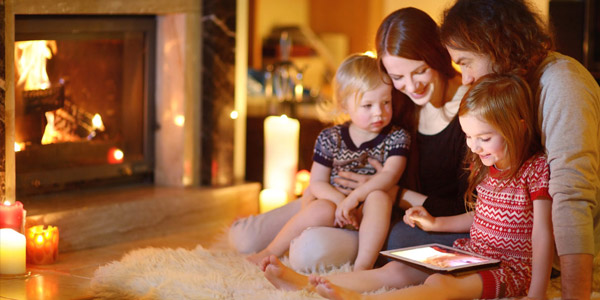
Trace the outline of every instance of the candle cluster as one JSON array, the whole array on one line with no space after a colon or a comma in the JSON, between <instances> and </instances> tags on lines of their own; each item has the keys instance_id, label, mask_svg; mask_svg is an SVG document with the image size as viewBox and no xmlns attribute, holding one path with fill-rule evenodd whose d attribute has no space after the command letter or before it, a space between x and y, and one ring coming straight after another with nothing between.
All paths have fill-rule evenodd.
<instances>
[{"instance_id":1,"label":"candle cluster","mask_svg":"<svg viewBox=\"0 0 600 300\"><path fill-rule=\"evenodd\" d=\"M6 201L0 205L0 275L19 276L26 274L26 262L34 264L46 264L56 262L58 255L58 242L59 236L57 227L50 226L46 229L41 225L31 227L26 230L26 235L22 234L24 230L26 212L23 208L23 204L18 201L13 203L10 201Z\"/></svg>"}]
</instances>

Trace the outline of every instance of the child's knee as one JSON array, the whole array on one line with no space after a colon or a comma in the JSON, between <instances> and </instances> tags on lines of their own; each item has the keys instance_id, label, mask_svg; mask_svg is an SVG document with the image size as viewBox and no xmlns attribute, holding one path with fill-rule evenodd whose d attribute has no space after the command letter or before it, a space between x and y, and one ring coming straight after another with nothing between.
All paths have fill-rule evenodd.
<instances>
[{"instance_id":1,"label":"child's knee","mask_svg":"<svg viewBox=\"0 0 600 300\"><path fill-rule=\"evenodd\" d=\"M427 285L437 288L441 288L444 289L451 288L453 284L452 285L453 277L450 277L452 276L436 273L435 273L426 278L424 284Z\"/></svg>"}]
</instances>

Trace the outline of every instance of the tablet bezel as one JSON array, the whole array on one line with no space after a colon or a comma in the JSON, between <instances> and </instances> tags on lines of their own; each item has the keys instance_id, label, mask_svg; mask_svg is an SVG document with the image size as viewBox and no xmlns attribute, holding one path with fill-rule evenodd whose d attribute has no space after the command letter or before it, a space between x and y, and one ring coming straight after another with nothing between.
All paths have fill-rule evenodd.
<instances>
[{"instance_id":1,"label":"tablet bezel","mask_svg":"<svg viewBox=\"0 0 600 300\"><path fill-rule=\"evenodd\" d=\"M431 243L417 246L381 251L380 254L393 259L433 271L443 273L458 273L475 271L489 269L497 267L500 263L500 260L487 257L452 247L436 243ZM448 250L486 260L482 262L472 263L464 265L447 267L443 268L436 265L426 263L405 257L394 255L393 252L412 250L422 248L432 247L433 246L443 248Z\"/></svg>"}]
</instances>

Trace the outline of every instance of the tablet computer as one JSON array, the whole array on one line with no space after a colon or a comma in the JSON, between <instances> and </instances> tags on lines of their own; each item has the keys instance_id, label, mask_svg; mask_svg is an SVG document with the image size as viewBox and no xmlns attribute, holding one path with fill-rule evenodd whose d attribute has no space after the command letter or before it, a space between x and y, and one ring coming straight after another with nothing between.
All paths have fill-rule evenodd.
<instances>
[{"instance_id":1,"label":"tablet computer","mask_svg":"<svg viewBox=\"0 0 600 300\"><path fill-rule=\"evenodd\" d=\"M383 255L399 261L408 263L415 266L424 268L432 271L444 273L457 273L468 272L485 269L495 268L500 264L500 260L486 257L462 250L440 244L427 244L418 246L390 250L379 252Z\"/></svg>"}]
</instances>

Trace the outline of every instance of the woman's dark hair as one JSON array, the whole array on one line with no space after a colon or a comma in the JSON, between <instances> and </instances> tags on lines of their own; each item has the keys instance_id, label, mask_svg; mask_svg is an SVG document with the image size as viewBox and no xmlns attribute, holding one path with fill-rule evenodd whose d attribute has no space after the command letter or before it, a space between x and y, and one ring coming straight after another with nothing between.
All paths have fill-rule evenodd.
<instances>
[{"instance_id":1,"label":"woman's dark hair","mask_svg":"<svg viewBox=\"0 0 600 300\"><path fill-rule=\"evenodd\" d=\"M444 80L452 78L458 74L452 65L451 58L440 39L439 28L433 19L426 13L418 9L412 7L408 7L394 11L384 19L377 30L375 42L380 69L387 74L387 72L381 60L383 56L387 55L401 57L413 60L423 61L430 67L439 73ZM402 126L414 133L416 129L417 120L416 113L416 106L410 99L399 92L395 92L395 97L401 98L400 103L395 109L399 110L400 116L399 120Z\"/></svg>"},{"instance_id":2,"label":"woman's dark hair","mask_svg":"<svg viewBox=\"0 0 600 300\"><path fill-rule=\"evenodd\" d=\"M457 0L455 4L444 12L441 28L441 42L451 48L489 56L492 62L494 71L498 73L506 73L511 72L527 78L539 65L553 47L552 37L548 32L541 17L535 13L528 3L523 0Z\"/></svg>"},{"instance_id":3,"label":"woman's dark hair","mask_svg":"<svg viewBox=\"0 0 600 300\"><path fill-rule=\"evenodd\" d=\"M385 74L384 79L390 80L381 59L386 55L400 57L412 60L423 61L432 69L439 73L442 80L446 82L459 74L452 65L452 60L445 46L441 43L439 27L436 23L427 13L412 7L408 7L394 11L384 19L377 30L375 42L380 71ZM418 146L416 141L418 122L418 107L411 99L398 90L392 89L394 116L394 123L401 126L410 132L412 141L409 162L402 180L404 186L411 189L418 190L419 185L418 178Z\"/></svg>"}]
</instances>

